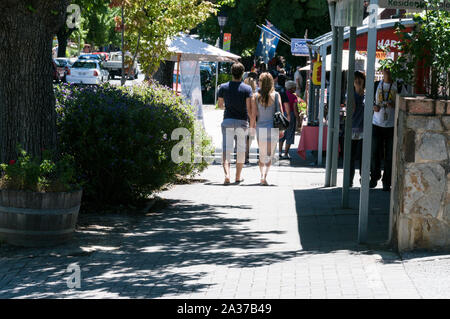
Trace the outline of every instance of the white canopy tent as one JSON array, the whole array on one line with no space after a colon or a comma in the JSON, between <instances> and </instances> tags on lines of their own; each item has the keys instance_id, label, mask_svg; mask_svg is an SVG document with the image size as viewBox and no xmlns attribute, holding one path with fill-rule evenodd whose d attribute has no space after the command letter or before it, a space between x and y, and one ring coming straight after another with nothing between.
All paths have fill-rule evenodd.
<instances>
[{"instance_id":1,"label":"white canopy tent","mask_svg":"<svg viewBox=\"0 0 450 319\"><path fill-rule=\"evenodd\" d=\"M165 41L172 56L167 60L177 62L176 90L178 93L178 85L180 74L180 64L182 64L182 77L182 91L186 97L190 99L192 104L196 106L197 119L203 122L203 113L200 77L200 73L199 62L234 62L239 60L240 56L231 53L203 42L190 35L181 35ZM216 78L216 90L217 88L217 76Z\"/></svg>"},{"instance_id":2,"label":"white canopy tent","mask_svg":"<svg viewBox=\"0 0 450 319\"><path fill-rule=\"evenodd\" d=\"M213 46L194 38L194 37L187 35L182 35L166 41L169 51L174 54L168 59L171 61L193 61L216 62L235 62L241 57Z\"/></svg>"}]
</instances>

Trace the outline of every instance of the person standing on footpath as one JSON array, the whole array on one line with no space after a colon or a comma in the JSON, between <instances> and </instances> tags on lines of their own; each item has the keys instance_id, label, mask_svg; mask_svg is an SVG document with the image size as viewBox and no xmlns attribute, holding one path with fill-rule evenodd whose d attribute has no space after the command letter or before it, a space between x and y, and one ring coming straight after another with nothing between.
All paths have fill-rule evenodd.
<instances>
[{"instance_id":1,"label":"person standing on footpath","mask_svg":"<svg viewBox=\"0 0 450 319\"><path fill-rule=\"evenodd\" d=\"M356 162L358 162L358 168L361 177L361 169L362 151L363 139L364 117L365 93L365 74L356 70L354 80L354 86L355 90L354 94L355 98L355 107L352 118L352 139L351 150L350 173L350 187L354 186L353 185L353 181L355 173Z\"/></svg>"},{"instance_id":2,"label":"person standing on footpath","mask_svg":"<svg viewBox=\"0 0 450 319\"><path fill-rule=\"evenodd\" d=\"M270 73L261 73L259 80L260 91L253 96L252 101L251 122L250 124L252 136L255 132L255 128L259 149L259 165L261 176L260 185L268 186L267 177L275 152L276 146L279 136L278 129L275 129L273 123L273 118L276 111L281 109L281 99L279 93L275 92L273 79Z\"/></svg>"},{"instance_id":3,"label":"person standing on footpath","mask_svg":"<svg viewBox=\"0 0 450 319\"><path fill-rule=\"evenodd\" d=\"M391 184L392 162L393 143L394 133L395 109L395 102L397 91L397 87L392 78L390 70L385 68L383 71L383 79L379 84L376 93L373 118L373 141L372 154L371 173L370 188L375 188L381 176L381 162L384 158L384 170L382 179L383 185L383 191L390 191Z\"/></svg>"},{"instance_id":4,"label":"person standing on footpath","mask_svg":"<svg viewBox=\"0 0 450 319\"><path fill-rule=\"evenodd\" d=\"M289 155L289 151L291 146L295 141L295 133L298 120L299 122L298 103L298 99L296 95L295 96L296 84L294 81L287 81L285 85L286 90L286 94L289 102L288 107L284 109L285 115L289 120L289 126L287 130L285 130L283 136L280 138L279 143L280 159L290 159ZM282 156L282 150L284 142L286 142L284 156Z\"/></svg>"},{"instance_id":5,"label":"person standing on footpath","mask_svg":"<svg viewBox=\"0 0 450 319\"><path fill-rule=\"evenodd\" d=\"M296 84L296 92L295 92L297 96L298 97L300 98L301 97L301 93L303 85L303 77L302 77L300 69L301 69L301 66L297 66L296 72L294 74L294 80Z\"/></svg>"},{"instance_id":6,"label":"person standing on footpath","mask_svg":"<svg viewBox=\"0 0 450 319\"><path fill-rule=\"evenodd\" d=\"M286 78L284 74L279 74L279 72L275 70L271 70L270 73L272 76L274 83L274 85L275 91L279 93L281 100L282 107L281 109L285 111L290 109L289 108L289 100L287 96L285 86ZM284 135L284 131L280 131L279 148L279 154L281 158L282 152L282 139ZM289 122L291 120L290 116L290 112L285 113L285 114Z\"/></svg>"},{"instance_id":7,"label":"person standing on footpath","mask_svg":"<svg viewBox=\"0 0 450 319\"><path fill-rule=\"evenodd\" d=\"M257 77L256 73L252 72L250 72L247 77L244 81L245 84L249 85L252 89L252 93L255 94L257 90ZM245 164L250 164L249 158L250 154L250 148L252 141L252 136L248 135L247 134L246 143L245 160Z\"/></svg>"},{"instance_id":8,"label":"person standing on footpath","mask_svg":"<svg viewBox=\"0 0 450 319\"><path fill-rule=\"evenodd\" d=\"M245 68L241 63L237 62L231 66L232 81L226 83L221 85L218 91L218 105L220 109L224 109L224 119L221 125L222 131L223 166L225 175L224 185L230 184L230 172L231 152L233 149L233 143L236 137L237 154L236 159L236 176L235 183L238 184L242 182L241 173L245 161L246 137L248 133L249 122L248 121L251 115L251 99L253 94L251 86L242 83L242 78Z\"/></svg>"}]
</instances>

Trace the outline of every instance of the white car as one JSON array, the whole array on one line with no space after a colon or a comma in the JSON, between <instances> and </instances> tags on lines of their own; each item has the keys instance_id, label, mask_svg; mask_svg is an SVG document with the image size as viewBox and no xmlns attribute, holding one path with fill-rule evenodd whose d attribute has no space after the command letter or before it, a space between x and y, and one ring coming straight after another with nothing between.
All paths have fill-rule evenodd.
<instances>
[{"instance_id":1,"label":"white car","mask_svg":"<svg viewBox=\"0 0 450 319\"><path fill-rule=\"evenodd\" d=\"M70 68L69 72L66 76L67 83L82 84L101 84L108 80L108 72L102 66L100 61L94 60L77 60Z\"/></svg>"}]
</instances>

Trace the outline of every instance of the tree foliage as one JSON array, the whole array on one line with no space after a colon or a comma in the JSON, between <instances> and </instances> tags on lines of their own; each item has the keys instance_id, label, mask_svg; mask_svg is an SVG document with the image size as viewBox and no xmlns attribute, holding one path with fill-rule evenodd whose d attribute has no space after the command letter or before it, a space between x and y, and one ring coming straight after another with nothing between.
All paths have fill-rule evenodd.
<instances>
[{"instance_id":1,"label":"tree foliage","mask_svg":"<svg viewBox=\"0 0 450 319\"><path fill-rule=\"evenodd\" d=\"M167 48L166 40L182 32L188 33L190 30L206 20L211 15L216 13L217 5L209 1L175 0L111 0L111 6L124 6L124 17L126 44L126 48L133 53L139 52L141 65L144 71L148 75L153 74L158 68L161 61L169 56ZM117 19L120 25L121 20Z\"/></svg>"},{"instance_id":2,"label":"tree foliage","mask_svg":"<svg viewBox=\"0 0 450 319\"><path fill-rule=\"evenodd\" d=\"M95 46L102 46L110 44L119 45L120 43L120 39L119 35L115 30L115 23L114 18L117 14L118 9L110 8L108 0L72 0L70 4L75 4L79 6L81 11L81 22L78 28L69 29L65 23L57 32L59 44L62 48L62 51L57 54L61 56L65 56L65 51L67 39L71 38L78 43L79 38L83 42L89 43ZM67 12L64 12L65 16L67 17Z\"/></svg>"},{"instance_id":3,"label":"tree foliage","mask_svg":"<svg viewBox=\"0 0 450 319\"><path fill-rule=\"evenodd\" d=\"M265 23L266 19L291 38L303 38L307 29L308 31L308 38L314 38L330 31L330 25L327 0L237 0L230 5L224 6L222 10L228 15L228 22L223 31L232 33L231 52L244 56L254 54L259 38L261 31L257 26ZM207 21L198 27L196 31L209 43L214 44L219 36L220 32L217 19L210 17ZM290 53L290 48L287 44L280 42L277 49L277 54L285 56L291 64L299 61L297 57L292 57Z\"/></svg>"},{"instance_id":4,"label":"tree foliage","mask_svg":"<svg viewBox=\"0 0 450 319\"><path fill-rule=\"evenodd\" d=\"M120 34L115 30L116 24L114 18L118 13L118 9L109 7L107 2L103 0L102 2L98 4L95 8L86 10L86 23L83 27L87 30L87 34L85 40L86 42L95 46L102 46L110 44L119 45L120 43Z\"/></svg>"},{"instance_id":5,"label":"tree foliage","mask_svg":"<svg viewBox=\"0 0 450 319\"><path fill-rule=\"evenodd\" d=\"M412 17L416 25L411 32L405 32L405 26L399 23L396 24L397 31L400 36L400 40L397 45L402 53L397 59L388 58L382 62L382 67L390 69L394 78L402 80L411 85L415 85L417 75L415 71L421 68L428 69L430 73L425 76L424 82L426 95L435 98L442 98L449 99L450 81L450 54L448 49L450 46L450 13L443 10L435 10L440 4L440 0L425 0L424 11L417 13ZM387 47L385 51L389 51ZM419 64L423 64L422 68Z\"/></svg>"}]
</instances>

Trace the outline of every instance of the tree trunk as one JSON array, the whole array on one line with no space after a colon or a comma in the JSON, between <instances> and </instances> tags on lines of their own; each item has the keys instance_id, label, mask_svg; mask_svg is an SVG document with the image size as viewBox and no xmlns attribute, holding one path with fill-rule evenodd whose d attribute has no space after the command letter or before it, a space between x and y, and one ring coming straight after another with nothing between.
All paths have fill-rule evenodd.
<instances>
[{"instance_id":1,"label":"tree trunk","mask_svg":"<svg viewBox=\"0 0 450 319\"><path fill-rule=\"evenodd\" d=\"M73 30L69 29L64 25L58 30L57 34L58 44L58 51L57 56L60 57L66 57L67 42Z\"/></svg>"},{"instance_id":2,"label":"tree trunk","mask_svg":"<svg viewBox=\"0 0 450 319\"><path fill-rule=\"evenodd\" d=\"M153 79L157 81L162 85L164 85L170 88L174 87L173 86L173 75L175 62L169 61L165 61L161 63L159 68L157 72L153 75Z\"/></svg>"},{"instance_id":3,"label":"tree trunk","mask_svg":"<svg viewBox=\"0 0 450 319\"><path fill-rule=\"evenodd\" d=\"M56 123L55 100L52 82L53 77L52 58L52 37L64 22L63 13L67 6L67 0L32 0L28 1L2 0L0 4L0 162L6 162L17 157L17 145L20 144L30 155L41 156L43 149L52 150L56 148Z\"/></svg>"}]
</instances>

